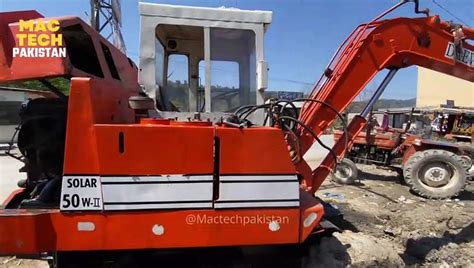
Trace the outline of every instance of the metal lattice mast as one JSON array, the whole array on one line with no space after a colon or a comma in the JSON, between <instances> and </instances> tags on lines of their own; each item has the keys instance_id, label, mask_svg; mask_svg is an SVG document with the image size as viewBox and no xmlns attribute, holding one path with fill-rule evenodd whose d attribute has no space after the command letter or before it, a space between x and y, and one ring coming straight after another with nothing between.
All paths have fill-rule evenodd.
<instances>
[{"instance_id":1,"label":"metal lattice mast","mask_svg":"<svg viewBox=\"0 0 474 268\"><path fill-rule=\"evenodd\" d=\"M123 52L126 53L126 49L124 41L122 36L121 29L121 9L120 0L90 0L91 12L91 26L114 44L118 48Z\"/></svg>"}]
</instances>

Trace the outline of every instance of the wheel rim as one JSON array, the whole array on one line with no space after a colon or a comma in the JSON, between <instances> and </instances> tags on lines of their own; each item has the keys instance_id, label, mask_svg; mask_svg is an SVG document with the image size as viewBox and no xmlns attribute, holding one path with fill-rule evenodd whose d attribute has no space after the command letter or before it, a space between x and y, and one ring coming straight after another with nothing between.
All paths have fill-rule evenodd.
<instances>
[{"instance_id":1,"label":"wheel rim","mask_svg":"<svg viewBox=\"0 0 474 268\"><path fill-rule=\"evenodd\" d=\"M352 176L352 172L351 168L346 165L342 164L338 164L340 165L337 165L334 175L338 178L341 179L346 179Z\"/></svg>"},{"instance_id":2,"label":"wheel rim","mask_svg":"<svg viewBox=\"0 0 474 268\"><path fill-rule=\"evenodd\" d=\"M446 163L440 162L434 162L428 164L424 167L420 169L419 176L422 182L428 186L433 187L442 187L448 184L453 177L455 169L450 165Z\"/></svg>"}]
</instances>

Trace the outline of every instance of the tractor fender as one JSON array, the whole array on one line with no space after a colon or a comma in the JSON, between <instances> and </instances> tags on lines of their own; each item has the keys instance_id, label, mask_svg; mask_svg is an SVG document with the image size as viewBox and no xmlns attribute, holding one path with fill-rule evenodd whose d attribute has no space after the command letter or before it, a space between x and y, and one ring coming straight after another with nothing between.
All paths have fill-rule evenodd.
<instances>
[{"instance_id":1,"label":"tractor fender","mask_svg":"<svg viewBox=\"0 0 474 268\"><path fill-rule=\"evenodd\" d=\"M403 154L402 164L405 164L408 159L416 152L431 149L440 149L444 150L449 151L458 155L468 155L474 153L474 146L469 147L462 144L452 143L451 142L439 141L428 139L414 139L405 151L404 156Z\"/></svg>"}]
</instances>

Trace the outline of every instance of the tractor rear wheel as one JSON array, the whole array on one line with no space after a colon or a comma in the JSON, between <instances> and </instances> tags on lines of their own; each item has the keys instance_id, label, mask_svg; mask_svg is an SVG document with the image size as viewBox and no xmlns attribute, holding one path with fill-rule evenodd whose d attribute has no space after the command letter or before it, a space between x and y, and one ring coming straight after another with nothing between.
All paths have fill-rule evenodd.
<instances>
[{"instance_id":1,"label":"tractor rear wheel","mask_svg":"<svg viewBox=\"0 0 474 268\"><path fill-rule=\"evenodd\" d=\"M354 162L348 158L344 158L340 163L338 163L335 169L330 175L331 179L337 183L342 184L353 184L357 178L358 176L358 169Z\"/></svg>"},{"instance_id":2,"label":"tractor rear wheel","mask_svg":"<svg viewBox=\"0 0 474 268\"><path fill-rule=\"evenodd\" d=\"M413 154L404 165L403 169L403 173L405 181L415 193L427 198L438 199L448 198L457 195L463 189L466 183L467 172L463 166L460 157L453 153L445 150L431 149L430 150L420 151Z\"/></svg>"}]
</instances>

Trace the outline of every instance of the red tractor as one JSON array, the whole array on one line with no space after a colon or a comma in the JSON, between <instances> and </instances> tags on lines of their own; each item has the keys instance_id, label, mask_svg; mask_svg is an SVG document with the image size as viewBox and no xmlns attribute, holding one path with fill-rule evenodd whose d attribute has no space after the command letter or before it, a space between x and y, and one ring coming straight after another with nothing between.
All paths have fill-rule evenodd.
<instances>
[{"instance_id":1,"label":"red tractor","mask_svg":"<svg viewBox=\"0 0 474 268\"><path fill-rule=\"evenodd\" d=\"M429 198L448 198L456 195L465 187L467 179L473 176L474 172L472 165L472 159L474 159L474 145L470 143L473 123L471 112L465 109L441 109L435 112L436 117L428 128L429 132L422 135L410 133L413 109L405 128L405 129L388 127L388 114L384 114L382 126L376 126L373 120L369 120L365 131L361 131L354 137L354 141L346 157L331 175L334 181L344 184L353 183L357 177L358 170L355 163L371 164L401 168L404 180L416 194ZM340 131L334 131L334 140L339 140L344 134ZM457 142L468 140L469 142Z\"/></svg>"}]
</instances>

